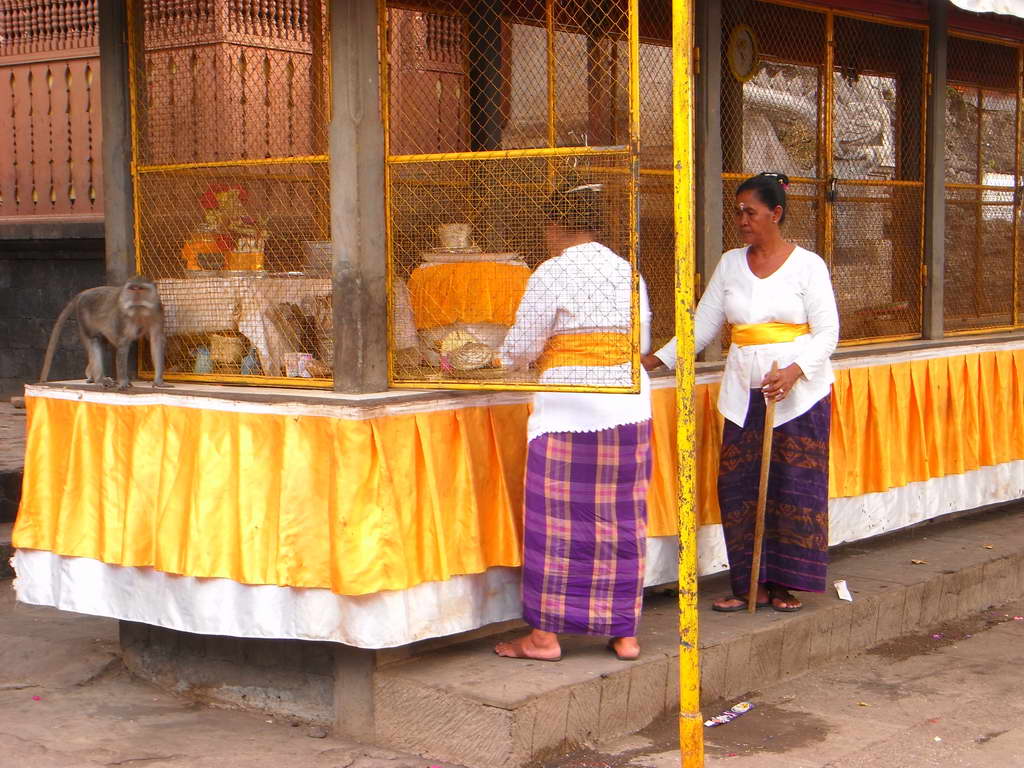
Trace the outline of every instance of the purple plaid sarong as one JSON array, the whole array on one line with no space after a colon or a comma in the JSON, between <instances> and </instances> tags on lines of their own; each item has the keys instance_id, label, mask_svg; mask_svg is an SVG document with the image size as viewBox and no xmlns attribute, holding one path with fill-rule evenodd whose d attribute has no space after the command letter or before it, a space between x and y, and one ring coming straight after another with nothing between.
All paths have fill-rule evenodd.
<instances>
[{"instance_id":1,"label":"purple plaid sarong","mask_svg":"<svg viewBox=\"0 0 1024 768\"><path fill-rule=\"evenodd\" d=\"M641 608L646 548L647 508L646 497L651 471L650 444L650 421L593 432L546 433L529 442L526 473L523 584L524 620L533 627L549 632L627 637L636 635Z\"/></svg>"},{"instance_id":2,"label":"purple plaid sarong","mask_svg":"<svg viewBox=\"0 0 1024 768\"><path fill-rule=\"evenodd\" d=\"M805 413L774 429L765 518L765 533L758 582L800 591L821 592L825 590L828 559L828 476L831 397L826 396ZM718 480L718 496L730 567L730 578L734 594L745 598L749 588L764 423L766 410L764 398L759 390L752 390L745 425L741 428L726 419L724 428Z\"/></svg>"}]
</instances>

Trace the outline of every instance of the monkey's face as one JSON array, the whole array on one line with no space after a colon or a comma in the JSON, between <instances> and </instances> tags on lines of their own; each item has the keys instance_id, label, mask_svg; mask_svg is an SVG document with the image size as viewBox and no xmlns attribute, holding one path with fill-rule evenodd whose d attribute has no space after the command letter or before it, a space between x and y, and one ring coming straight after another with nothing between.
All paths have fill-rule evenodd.
<instances>
[{"instance_id":1,"label":"monkey's face","mask_svg":"<svg viewBox=\"0 0 1024 768\"><path fill-rule=\"evenodd\" d=\"M125 284L121 293L121 304L126 311L142 309L151 310L157 306L159 302L158 296L154 285L146 280L138 279L132 279Z\"/></svg>"}]
</instances>

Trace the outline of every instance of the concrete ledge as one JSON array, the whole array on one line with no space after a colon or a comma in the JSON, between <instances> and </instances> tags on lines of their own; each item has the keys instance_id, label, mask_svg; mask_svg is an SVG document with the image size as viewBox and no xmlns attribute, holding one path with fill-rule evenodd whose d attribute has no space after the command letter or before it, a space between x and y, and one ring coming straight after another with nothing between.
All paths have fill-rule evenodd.
<instances>
[{"instance_id":1,"label":"concrete ledge","mask_svg":"<svg viewBox=\"0 0 1024 768\"><path fill-rule=\"evenodd\" d=\"M119 638L125 665L132 673L165 689L209 703L256 710L309 723L329 725L334 721L334 644L308 641L243 639L181 632L122 620L119 624Z\"/></svg>"},{"instance_id":2,"label":"concrete ledge","mask_svg":"<svg viewBox=\"0 0 1024 768\"><path fill-rule=\"evenodd\" d=\"M104 235L104 222L102 213L75 217L48 217L42 216L0 217L0 240L18 240L31 241L73 239L102 239Z\"/></svg>"}]
</instances>

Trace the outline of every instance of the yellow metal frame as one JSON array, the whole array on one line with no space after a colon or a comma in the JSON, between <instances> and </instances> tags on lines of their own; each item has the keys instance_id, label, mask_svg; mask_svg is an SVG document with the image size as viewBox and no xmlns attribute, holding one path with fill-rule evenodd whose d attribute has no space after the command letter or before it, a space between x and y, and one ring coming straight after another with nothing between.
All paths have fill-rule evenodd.
<instances>
[{"instance_id":1,"label":"yellow metal frame","mask_svg":"<svg viewBox=\"0 0 1024 768\"><path fill-rule=\"evenodd\" d=\"M130 169L133 185L137 191L144 175L150 173L184 171L196 169L307 164L327 165L328 155L289 156L278 158L261 158L169 164L140 164L138 155L139 139L137 96L139 90L138 66L144 43L142 28L139 24L141 0L126 0L127 19L131 150ZM334 379L313 379L273 376L244 376L232 374L198 374L182 372L167 372L164 379L171 382L215 383L263 387L280 387L306 389L331 389ZM134 239L136 270L141 272L141 215L140 194L133 194ZM327 86L325 119L329 121L331 112L331 72L330 57L327 57ZM154 372L142 369L142 354L136 364L138 378L148 381L154 379ZM330 16L332 3L326 3L327 30L330 30Z\"/></svg>"},{"instance_id":2,"label":"yellow metal frame","mask_svg":"<svg viewBox=\"0 0 1024 768\"><path fill-rule=\"evenodd\" d=\"M1024 203L1018 192L1018 199L1014 211L1014 247L1015 251L1013 295L1014 299L1014 305L1013 309L1016 328L1024 325L1024 308L1022 308L1022 282L1024 278L1024 247L1021 243L1021 233L1020 220L1021 212ZM1018 46L1018 69L1017 80L1018 84L1017 97L1018 103L1016 129L1016 180L1019 186L1024 184L1024 151L1021 146L1024 139L1024 116L1022 112L1024 108L1024 46Z\"/></svg>"},{"instance_id":3,"label":"yellow metal frame","mask_svg":"<svg viewBox=\"0 0 1024 768\"><path fill-rule=\"evenodd\" d=\"M554 0L545 0L547 103L547 147L489 151L472 151L392 155L390 151L390 126L387 33L389 4L387 0L378 0L378 13L381 111L384 127L385 165L385 234L388 331L387 362L389 386L396 389L536 391L602 393L639 393L641 383L640 360L638 237L639 216L640 134L639 51L639 0L627 0L627 34L629 67L629 135L627 144L607 146L556 146L556 88ZM632 268L633 288L631 298L632 376L630 386L608 387L580 385L555 385L541 383L421 378L396 380L392 329L394 272L392 197L392 168L409 164L491 160L543 158L549 160L548 185L554 184L554 159L571 157L616 157L627 158L626 168L595 168L594 172L630 174L627 189L629 215L628 260ZM400 3L391 3L395 7L402 7Z\"/></svg>"},{"instance_id":4,"label":"yellow metal frame","mask_svg":"<svg viewBox=\"0 0 1024 768\"><path fill-rule=\"evenodd\" d=\"M455 161L530 158L551 158L577 156L597 156L622 154L631 148L627 145L614 145L605 147L582 146L578 147L549 147L512 150L480 151L470 151L430 154L412 154L389 156L386 161L392 165L432 162L451 162Z\"/></svg>"},{"instance_id":5,"label":"yellow metal frame","mask_svg":"<svg viewBox=\"0 0 1024 768\"><path fill-rule=\"evenodd\" d=\"M639 0L628 0L628 11L629 105L630 172L628 184L629 210L629 241L628 246L632 280L631 301L631 347L632 353L631 368L632 390L639 392L641 384L639 295L640 279L638 247L640 212L639 189L640 154L640 93L639 76L640 72L639 55Z\"/></svg>"},{"instance_id":6,"label":"yellow metal frame","mask_svg":"<svg viewBox=\"0 0 1024 768\"><path fill-rule=\"evenodd\" d=\"M693 94L694 60L693 0L672 0L672 19L674 223L676 278L677 399L678 517L680 553L678 573L679 595L679 734L682 768L700 768L704 765L703 742L703 722L700 710L700 676L698 642L697 594L696 488L695 345L693 310L695 298L695 220L694 101Z\"/></svg>"},{"instance_id":7,"label":"yellow metal frame","mask_svg":"<svg viewBox=\"0 0 1024 768\"><path fill-rule=\"evenodd\" d=\"M329 161L328 155L310 155L308 156L288 156L276 158L243 159L189 163L142 165L138 166L138 173L146 173L209 168L261 166L296 164L322 164Z\"/></svg>"}]
</instances>

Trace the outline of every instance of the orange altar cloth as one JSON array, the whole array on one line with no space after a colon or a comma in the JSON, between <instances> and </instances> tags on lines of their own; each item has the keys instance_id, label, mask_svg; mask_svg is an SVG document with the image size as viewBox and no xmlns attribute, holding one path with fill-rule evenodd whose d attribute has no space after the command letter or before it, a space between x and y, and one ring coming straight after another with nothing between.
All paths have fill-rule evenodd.
<instances>
[{"instance_id":1,"label":"orange altar cloth","mask_svg":"<svg viewBox=\"0 0 1024 768\"><path fill-rule=\"evenodd\" d=\"M364 595L518 564L528 397L509 394L440 399L415 408L378 408L365 417L333 417L316 411L162 393L123 395L37 388L28 398L29 424L23 497L14 533L15 547L199 577L223 577L240 583L323 588L341 595ZM834 391L830 490L833 497L855 496L1024 458L1024 349L997 350L839 369ZM660 380L654 390L654 473L650 498L649 536L675 535L675 393L670 381ZM715 489L721 421L714 407L718 384L699 385L696 394L699 523L710 524L719 520Z\"/></svg>"}]
</instances>

